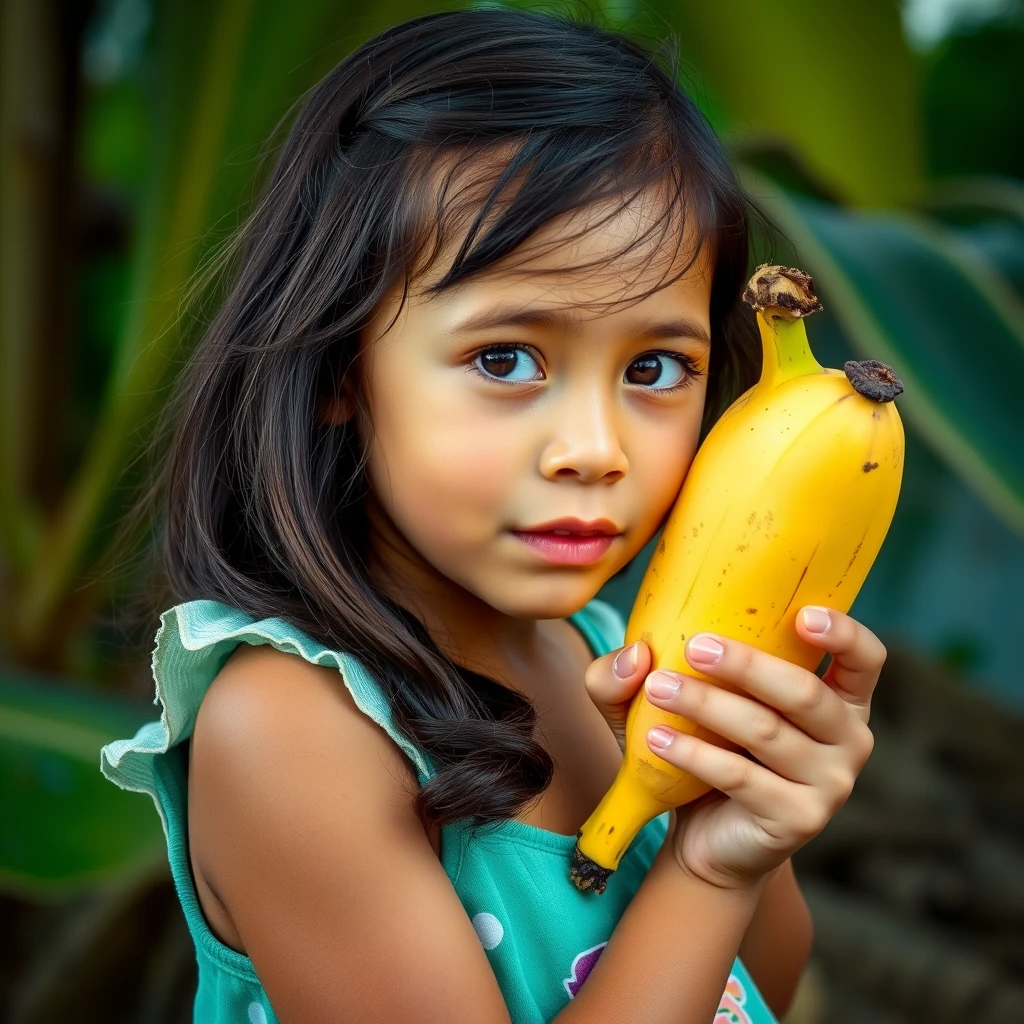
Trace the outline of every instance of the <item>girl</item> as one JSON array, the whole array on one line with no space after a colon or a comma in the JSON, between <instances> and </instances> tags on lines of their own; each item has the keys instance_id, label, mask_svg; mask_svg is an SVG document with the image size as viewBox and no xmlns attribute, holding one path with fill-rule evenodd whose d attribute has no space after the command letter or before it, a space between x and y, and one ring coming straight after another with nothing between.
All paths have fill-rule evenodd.
<instances>
[{"instance_id":1,"label":"girl","mask_svg":"<svg viewBox=\"0 0 1024 1024\"><path fill-rule=\"evenodd\" d=\"M737 301L748 270L748 206L711 131L667 69L639 44L589 23L496 8L427 15L389 29L344 60L308 95L238 245L237 275L184 380L166 483L165 563L178 604L163 614L152 663L163 718L104 750L103 771L118 784L153 794L166 827L171 866L200 964L196 1022L473 1022L770 1022L787 1007L808 954L811 926L788 859L842 806L871 748L867 711L885 649L849 616L807 608L796 629L834 659L824 679L723 636L695 636L687 660L728 685L719 689L676 672L652 672L645 644L622 648L623 619L593 595L653 538L678 492L703 431L752 375L752 321ZM735 741L749 757L671 731L651 730L650 749L717 788L700 802L647 824L601 896L576 891L567 876L575 834L613 780L621 755L625 707L640 685L649 699Z\"/></svg>"}]
</instances>

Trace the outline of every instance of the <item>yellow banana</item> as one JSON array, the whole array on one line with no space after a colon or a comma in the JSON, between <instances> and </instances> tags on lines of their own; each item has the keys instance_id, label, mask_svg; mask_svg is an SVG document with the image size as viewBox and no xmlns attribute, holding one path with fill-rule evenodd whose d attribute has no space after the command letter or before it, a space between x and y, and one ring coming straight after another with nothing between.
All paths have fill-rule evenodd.
<instances>
[{"instance_id":1,"label":"yellow banana","mask_svg":"<svg viewBox=\"0 0 1024 1024\"><path fill-rule=\"evenodd\" d=\"M810 276L797 269L763 265L755 273L742 297L756 310L764 354L760 380L725 411L697 452L637 594L626 631L626 644L643 639L652 650L652 668L664 667L709 680L687 664L683 651L687 637L705 630L736 639L813 671L823 654L799 638L794 627L796 612L807 603L848 611L877 554L892 519L900 489L904 454L904 430L892 399L904 388L890 368L876 361L846 362L844 371L822 367L811 354L802 317L821 309ZM629 706L623 762L611 788L578 834L570 876L579 889L603 892L609 876L640 829L657 814L697 799L712 787L654 755L646 741L648 729L662 723L734 750L735 745L683 718L651 705L641 689Z\"/></svg>"}]
</instances>

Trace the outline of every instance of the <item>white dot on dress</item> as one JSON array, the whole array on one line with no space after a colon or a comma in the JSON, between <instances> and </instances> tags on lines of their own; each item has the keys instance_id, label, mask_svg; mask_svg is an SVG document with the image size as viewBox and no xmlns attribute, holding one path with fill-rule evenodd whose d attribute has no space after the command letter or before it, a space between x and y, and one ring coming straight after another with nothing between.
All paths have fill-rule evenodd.
<instances>
[{"instance_id":1,"label":"white dot on dress","mask_svg":"<svg viewBox=\"0 0 1024 1024\"><path fill-rule=\"evenodd\" d=\"M504 930L500 921L492 914L484 912L475 915L472 919L472 923L484 948L490 950L498 946L504 936Z\"/></svg>"},{"instance_id":2,"label":"white dot on dress","mask_svg":"<svg viewBox=\"0 0 1024 1024\"><path fill-rule=\"evenodd\" d=\"M251 1024L268 1024L268 1019L262 1005L258 1001L254 1001L249 1004L248 1011L248 1017Z\"/></svg>"}]
</instances>

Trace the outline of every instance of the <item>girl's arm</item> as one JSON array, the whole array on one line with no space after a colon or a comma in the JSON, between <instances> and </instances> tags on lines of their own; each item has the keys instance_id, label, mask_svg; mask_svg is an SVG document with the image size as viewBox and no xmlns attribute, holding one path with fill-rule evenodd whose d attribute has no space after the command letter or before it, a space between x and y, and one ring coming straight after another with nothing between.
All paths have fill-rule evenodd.
<instances>
[{"instance_id":1,"label":"girl's arm","mask_svg":"<svg viewBox=\"0 0 1024 1024\"><path fill-rule=\"evenodd\" d=\"M189 834L193 866L223 906L242 951L249 956L281 1024L461 1024L509 1024L508 1012L482 946L413 809L410 769L399 749L355 704L335 671L269 648L242 646L225 665L204 697L193 733L189 779Z\"/></svg>"},{"instance_id":2,"label":"girl's arm","mask_svg":"<svg viewBox=\"0 0 1024 1024\"><path fill-rule=\"evenodd\" d=\"M218 897L283 1024L392 1024L509 1024L509 1012L480 942L413 809L409 766L388 736L355 707L334 670L312 666L298 658L264 647L240 649L225 666L205 697L193 735L189 787L189 825L194 869ZM717 1009L734 957L755 910L759 888L728 891L691 878L678 867L666 843L577 997L555 1019L561 1023L707 1024Z\"/></svg>"},{"instance_id":3,"label":"girl's arm","mask_svg":"<svg viewBox=\"0 0 1024 1024\"><path fill-rule=\"evenodd\" d=\"M708 635L718 648L717 659L692 666L730 685L723 687L682 673L666 672L649 675L650 653L642 642L595 660L587 670L584 684L621 744L630 700L646 677L646 699L719 735L753 754L752 759L687 733L667 728L660 743L653 732L647 738L663 758L721 792L691 808L682 831L674 829L668 842L691 875L726 886L753 875L761 880L762 891L740 938L738 952L770 1006L779 1014L788 1007L810 951L812 928L809 912L797 887L789 855L813 838L845 802L874 745L868 725L871 699L886 652L876 636L852 618L834 609L816 609L818 616L798 615L797 634L833 657L822 677L736 640ZM686 658L695 661L691 639Z\"/></svg>"},{"instance_id":4,"label":"girl's arm","mask_svg":"<svg viewBox=\"0 0 1024 1024\"><path fill-rule=\"evenodd\" d=\"M813 934L812 918L796 881L791 859L787 860L767 878L756 911L740 946L739 955L774 1014L780 1018L789 1008L810 954Z\"/></svg>"},{"instance_id":5,"label":"girl's arm","mask_svg":"<svg viewBox=\"0 0 1024 1024\"><path fill-rule=\"evenodd\" d=\"M720 889L682 870L675 860L670 840L665 843L622 917L606 947L575 999L553 1019L559 1024L592 1024L628 1021L632 1024L707 1024L715 1018L739 945L756 909L764 880L746 889Z\"/></svg>"}]
</instances>

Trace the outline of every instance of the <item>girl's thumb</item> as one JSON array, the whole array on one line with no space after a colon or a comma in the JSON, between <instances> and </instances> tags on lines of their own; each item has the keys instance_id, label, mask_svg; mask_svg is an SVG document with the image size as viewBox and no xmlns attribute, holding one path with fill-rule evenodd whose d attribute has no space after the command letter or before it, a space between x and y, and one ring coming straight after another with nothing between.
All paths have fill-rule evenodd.
<instances>
[{"instance_id":1,"label":"girl's thumb","mask_svg":"<svg viewBox=\"0 0 1024 1024\"><path fill-rule=\"evenodd\" d=\"M592 662L585 673L585 686L592 701L605 718L619 742L620 748L624 748L625 724L630 702L642 683L649 671L651 660L649 648L641 640L633 644L608 653Z\"/></svg>"}]
</instances>

